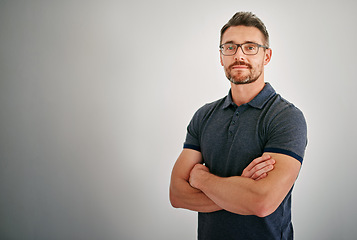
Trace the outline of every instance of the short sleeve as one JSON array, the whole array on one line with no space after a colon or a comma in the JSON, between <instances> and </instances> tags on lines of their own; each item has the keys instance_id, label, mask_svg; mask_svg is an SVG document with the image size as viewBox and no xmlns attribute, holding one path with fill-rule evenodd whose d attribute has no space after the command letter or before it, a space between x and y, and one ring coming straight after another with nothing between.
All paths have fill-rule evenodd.
<instances>
[{"instance_id":1,"label":"short sleeve","mask_svg":"<svg viewBox=\"0 0 357 240\"><path fill-rule=\"evenodd\" d=\"M186 138L184 144L184 148L192 149L197 151L201 151L200 140L200 130L202 122L204 115L204 107L202 107L195 113L188 126L187 127L187 131Z\"/></svg>"},{"instance_id":2,"label":"short sleeve","mask_svg":"<svg viewBox=\"0 0 357 240\"><path fill-rule=\"evenodd\" d=\"M279 153L291 156L298 160L302 163L304 156L305 151L307 144L307 126L305 118L303 114L299 109L292 105L291 105L276 115L270 124L268 134L268 140L264 148L264 152L268 152Z\"/></svg>"}]
</instances>

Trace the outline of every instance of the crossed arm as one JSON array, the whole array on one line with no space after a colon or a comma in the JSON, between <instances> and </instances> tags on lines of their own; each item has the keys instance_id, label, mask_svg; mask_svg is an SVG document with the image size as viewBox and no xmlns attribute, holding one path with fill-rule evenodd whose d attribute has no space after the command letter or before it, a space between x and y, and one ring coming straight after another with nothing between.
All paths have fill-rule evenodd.
<instances>
[{"instance_id":1,"label":"crossed arm","mask_svg":"<svg viewBox=\"0 0 357 240\"><path fill-rule=\"evenodd\" d=\"M175 207L187 209L200 212L211 212L224 209L231 212L246 215L256 215L262 217L266 216L274 212L291 188L296 179L300 169L300 162L293 158L286 155L273 153L266 153L261 157L254 160L243 172L242 176L236 176L225 178L216 176L210 173L208 168L201 164L202 160L201 153L194 150L184 149L176 162L172 172L170 188L170 198L171 204Z\"/></svg>"}]
</instances>

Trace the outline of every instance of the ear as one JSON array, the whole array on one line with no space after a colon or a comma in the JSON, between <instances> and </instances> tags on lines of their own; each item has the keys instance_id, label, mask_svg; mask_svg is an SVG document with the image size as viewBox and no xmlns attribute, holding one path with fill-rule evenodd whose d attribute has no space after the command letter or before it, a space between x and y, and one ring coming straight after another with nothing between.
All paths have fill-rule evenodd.
<instances>
[{"instance_id":1,"label":"ear","mask_svg":"<svg viewBox=\"0 0 357 240\"><path fill-rule=\"evenodd\" d=\"M265 52L264 61L264 65L266 65L270 62L272 55L272 49L270 48L268 49L266 49Z\"/></svg>"}]
</instances>

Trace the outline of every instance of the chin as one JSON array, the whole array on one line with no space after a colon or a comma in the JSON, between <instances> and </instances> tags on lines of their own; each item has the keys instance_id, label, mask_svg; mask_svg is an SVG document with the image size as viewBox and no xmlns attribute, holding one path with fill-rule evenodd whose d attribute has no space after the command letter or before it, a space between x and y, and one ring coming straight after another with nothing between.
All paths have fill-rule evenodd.
<instances>
[{"instance_id":1,"label":"chin","mask_svg":"<svg viewBox=\"0 0 357 240\"><path fill-rule=\"evenodd\" d=\"M249 84L254 82L258 79L253 79L249 78L249 77L243 80L236 80L231 77L232 78L228 78L229 81L234 84L237 85Z\"/></svg>"}]
</instances>

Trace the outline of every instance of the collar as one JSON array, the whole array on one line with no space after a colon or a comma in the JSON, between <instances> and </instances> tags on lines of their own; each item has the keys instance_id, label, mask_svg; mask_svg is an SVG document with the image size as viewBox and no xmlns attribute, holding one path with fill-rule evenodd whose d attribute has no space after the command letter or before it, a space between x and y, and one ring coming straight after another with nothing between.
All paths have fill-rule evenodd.
<instances>
[{"instance_id":1,"label":"collar","mask_svg":"<svg viewBox=\"0 0 357 240\"><path fill-rule=\"evenodd\" d=\"M265 83L265 87L258 94L254 99L247 103L249 105L255 108L262 109L269 99L275 95L276 95L276 93L272 86L271 87L270 83ZM227 108L232 105L235 106L237 105L233 102L231 90L231 88L226 98L222 107L223 107L223 109Z\"/></svg>"}]
</instances>

